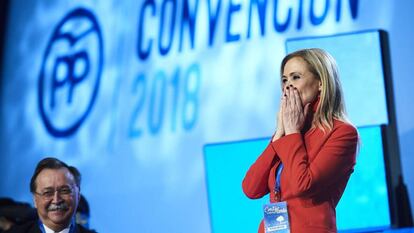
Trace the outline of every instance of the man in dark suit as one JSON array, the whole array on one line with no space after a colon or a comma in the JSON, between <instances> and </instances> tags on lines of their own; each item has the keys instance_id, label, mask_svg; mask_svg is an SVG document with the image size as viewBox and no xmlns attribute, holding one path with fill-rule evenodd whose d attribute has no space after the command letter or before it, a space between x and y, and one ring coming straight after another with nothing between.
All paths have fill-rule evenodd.
<instances>
[{"instance_id":1,"label":"man in dark suit","mask_svg":"<svg viewBox=\"0 0 414 233\"><path fill-rule=\"evenodd\" d=\"M4 197L0 197L0 233L8 230L15 225L23 224L29 221L33 221L37 218L37 214L35 209L30 206L30 204L16 201L10 198Z\"/></svg>"},{"instance_id":2,"label":"man in dark suit","mask_svg":"<svg viewBox=\"0 0 414 233\"><path fill-rule=\"evenodd\" d=\"M87 229L75 223L75 218L74 218L80 197L80 186L81 176L78 170L74 166L69 166L63 162L55 158L45 158L38 163L31 180L30 188L39 219L38 221L29 222L23 225L12 227L8 233L92 233L96 232Z\"/></svg>"}]
</instances>

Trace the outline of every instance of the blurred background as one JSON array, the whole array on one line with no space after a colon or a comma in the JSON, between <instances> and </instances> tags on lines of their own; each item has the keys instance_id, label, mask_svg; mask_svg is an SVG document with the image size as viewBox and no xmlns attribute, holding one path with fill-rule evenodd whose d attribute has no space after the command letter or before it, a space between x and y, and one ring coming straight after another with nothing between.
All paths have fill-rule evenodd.
<instances>
[{"instance_id":1,"label":"blurred background","mask_svg":"<svg viewBox=\"0 0 414 233\"><path fill-rule=\"evenodd\" d=\"M412 106L414 83L411 79L414 30L412 23L413 1L367 0L182 0L97 1L1 0L0 8L0 197L10 197L17 201L32 204L29 182L37 162L48 156L54 156L79 169L83 176L81 192L89 202L91 228L103 233L128 232L225 232L226 222L257 227L260 216L247 217L251 222L234 220L225 212L241 203L253 203L242 195L229 203L217 196L232 196L232 192L240 193L242 175L263 147L262 140L270 137L274 131L280 95L279 66L286 53L302 47L329 47L339 64L350 117L366 138L361 142L365 151L358 158L364 166L355 172L378 168L365 183L379 182L380 191L364 198L380 200L369 210L382 212L381 221L368 226L341 225L341 230L367 231L365 227L383 230L411 226L414 195L414 126ZM363 209L340 208L342 213L364 213ZM366 186L355 181L352 187L363 190ZM217 145L236 146L239 150L216 147ZM378 126L378 131L363 131L370 126ZM374 34L368 41L362 38L367 34ZM250 211L240 209L242 214L250 216ZM373 142L380 150L369 149ZM230 220L218 223L215 218ZM328 44L319 38L330 38ZM348 65L356 61L359 66ZM228 178L228 183L218 183Z\"/></svg>"}]
</instances>

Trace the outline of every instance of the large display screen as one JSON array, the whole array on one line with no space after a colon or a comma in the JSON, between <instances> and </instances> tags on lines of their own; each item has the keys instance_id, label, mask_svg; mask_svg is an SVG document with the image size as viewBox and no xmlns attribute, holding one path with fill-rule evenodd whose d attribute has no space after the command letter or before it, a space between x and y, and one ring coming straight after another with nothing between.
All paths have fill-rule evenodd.
<instances>
[{"instance_id":1,"label":"large display screen","mask_svg":"<svg viewBox=\"0 0 414 233\"><path fill-rule=\"evenodd\" d=\"M289 53L300 49L316 47L322 48L330 53L335 59L338 65L343 89L346 106L349 117L356 126L369 126L384 125L388 124L388 118L385 79L382 60L380 32L374 29L373 31L365 31L331 36L288 39L286 43L286 51Z\"/></svg>"},{"instance_id":2,"label":"large display screen","mask_svg":"<svg viewBox=\"0 0 414 233\"><path fill-rule=\"evenodd\" d=\"M206 145L204 150L207 175L207 184L209 196L209 205L211 217L212 232L216 233L233 232L256 232L263 215L262 206L270 201L268 195L258 200L248 199L242 191L241 183L248 169L270 142L270 138ZM336 209L337 213L337 226L339 231L367 232L368 230L390 228L390 218L385 169L384 165L382 136L380 127L363 127L358 129L362 143L358 155L354 173L352 174L347 187Z\"/></svg>"}]
</instances>

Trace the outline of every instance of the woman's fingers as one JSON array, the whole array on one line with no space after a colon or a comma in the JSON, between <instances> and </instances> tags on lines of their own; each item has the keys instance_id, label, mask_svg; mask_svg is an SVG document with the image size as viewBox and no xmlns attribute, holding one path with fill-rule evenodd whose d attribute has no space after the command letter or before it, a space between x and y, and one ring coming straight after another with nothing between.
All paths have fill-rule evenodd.
<instances>
[{"instance_id":1,"label":"woman's fingers","mask_svg":"<svg viewBox=\"0 0 414 233\"><path fill-rule=\"evenodd\" d=\"M292 86L288 86L290 87L286 87L286 93L283 97L283 110L282 108L283 116L283 120L285 132L286 134L300 131L302 128L307 114L305 113L309 110L310 104L305 105L307 106L302 106L302 101L298 90Z\"/></svg>"},{"instance_id":2,"label":"woman's fingers","mask_svg":"<svg viewBox=\"0 0 414 233\"><path fill-rule=\"evenodd\" d=\"M280 101L280 105L277 117L277 126L276 131L273 137L272 141L274 141L284 136L285 132L283 120L284 108L284 102L286 98L284 95L286 93L283 93L281 98Z\"/></svg>"},{"instance_id":3,"label":"woman's fingers","mask_svg":"<svg viewBox=\"0 0 414 233\"><path fill-rule=\"evenodd\" d=\"M294 97L293 86L289 86L287 89L288 95L288 101L290 110L291 110L295 109L295 104L294 100L295 101Z\"/></svg>"},{"instance_id":4,"label":"woman's fingers","mask_svg":"<svg viewBox=\"0 0 414 233\"><path fill-rule=\"evenodd\" d=\"M290 109L294 115L299 114L303 111L301 100L299 96L298 92L296 88L292 86L290 86L288 90L289 93L288 98L289 105Z\"/></svg>"},{"instance_id":5,"label":"woman's fingers","mask_svg":"<svg viewBox=\"0 0 414 233\"><path fill-rule=\"evenodd\" d=\"M295 102L295 106L299 111L303 110L302 103L302 101L299 95L299 93L297 89L295 87L294 89L294 94Z\"/></svg>"},{"instance_id":6,"label":"woman's fingers","mask_svg":"<svg viewBox=\"0 0 414 233\"><path fill-rule=\"evenodd\" d=\"M285 98L286 100L285 93L282 93L282 98L281 96L280 102L279 109L277 117L278 117L277 122L278 123L278 127L282 127L280 128L283 129L283 116L284 102Z\"/></svg>"}]
</instances>

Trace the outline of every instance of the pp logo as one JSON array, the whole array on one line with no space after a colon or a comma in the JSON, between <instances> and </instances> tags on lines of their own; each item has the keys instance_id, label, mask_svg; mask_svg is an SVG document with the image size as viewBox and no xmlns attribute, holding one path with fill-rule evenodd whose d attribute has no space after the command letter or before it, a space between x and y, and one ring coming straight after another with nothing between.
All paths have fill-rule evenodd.
<instances>
[{"instance_id":1,"label":"pp logo","mask_svg":"<svg viewBox=\"0 0 414 233\"><path fill-rule=\"evenodd\" d=\"M101 31L98 23L93 13L83 8L77 8L66 15L59 23L56 27L45 51L40 72L38 84L38 104L43 122L48 132L55 137L66 137L75 133L90 113L95 101L97 97L102 70L103 62L103 43Z\"/></svg>"}]
</instances>

